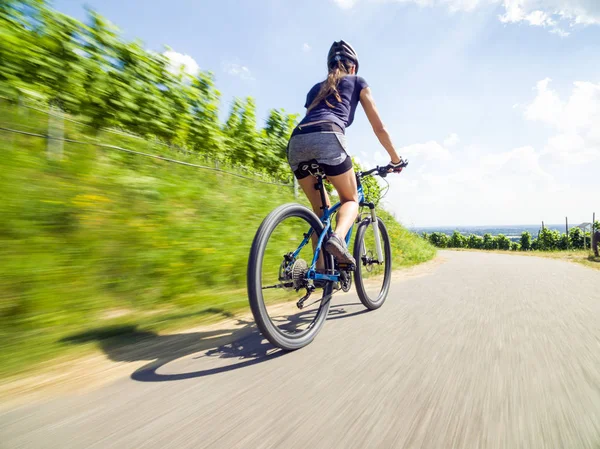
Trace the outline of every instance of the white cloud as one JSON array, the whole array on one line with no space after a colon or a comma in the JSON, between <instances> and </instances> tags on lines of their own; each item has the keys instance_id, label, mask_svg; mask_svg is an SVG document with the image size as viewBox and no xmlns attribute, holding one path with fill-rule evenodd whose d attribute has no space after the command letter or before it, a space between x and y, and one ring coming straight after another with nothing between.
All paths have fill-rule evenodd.
<instances>
[{"instance_id":1,"label":"white cloud","mask_svg":"<svg viewBox=\"0 0 600 449\"><path fill-rule=\"evenodd\" d=\"M570 196L580 193L569 187L565 188L542 166L543 154L531 146L524 146L500 153L490 153L487 148L465 148L456 156L449 159L444 158L429 162L423 159L426 155L424 148L419 156L413 158L405 173L398 177L388 177L391 185L390 193L385 200L386 204L403 222L420 226L424 225L501 224L515 221L534 222L547 216L548 211L555 211L558 202L580 207L585 203L577 198L570 200ZM405 148L425 147L435 148L430 144L416 144ZM419 169L426 163L424 171ZM401 149L403 156L406 149Z\"/></svg>"},{"instance_id":2,"label":"white cloud","mask_svg":"<svg viewBox=\"0 0 600 449\"><path fill-rule=\"evenodd\" d=\"M533 102L526 107L525 112L525 117L529 120L540 121L555 125L557 125L560 121L564 107L557 93L548 88L551 78L547 78L539 81L536 86L537 95Z\"/></svg>"},{"instance_id":3,"label":"white cloud","mask_svg":"<svg viewBox=\"0 0 600 449\"><path fill-rule=\"evenodd\" d=\"M469 12L479 8L494 5L500 8L501 13L498 18L505 23L518 23L522 22L534 26L546 27L552 32L564 38L570 33L564 30L564 26L600 24L600 1L596 0L332 0L343 9L351 9L361 1L368 2L411 3L421 7L445 7L452 12Z\"/></svg>"},{"instance_id":4,"label":"white cloud","mask_svg":"<svg viewBox=\"0 0 600 449\"><path fill-rule=\"evenodd\" d=\"M345 9L350 9L360 0L333 0L340 8Z\"/></svg>"},{"instance_id":5,"label":"white cloud","mask_svg":"<svg viewBox=\"0 0 600 449\"><path fill-rule=\"evenodd\" d=\"M254 78L251 72L248 67L240 64L234 63L225 63L224 66L224 71L230 75L239 77L240 79L249 81L254 80Z\"/></svg>"},{"instance_id":6,"label":"white cloud","mask_svg":"<svg viewBox=\"0 0 600 449\"><path fill-rule=\"evenodd\" d=\"M199 70L199 66L195 60L191 56L186 54L183 54L170 50L163 52L163 55L167 57L169 61L169 65L168 70L172 73L178 74L182 70L189 75L194 76L198 74Z\"/></svg>"},{"instance_id":7,"label":"white cloud","mask_svg":"<svg viewBox=\"0 0 600 449\"><path fill-rule=\"evenodd\" d=\"M536 89L537 94L533 101L525 108L525 118L531 121L538 121L551 126L557 134L548 139L544 152L562 163L583 164L600 158L600 84L579 81L574 83L572 91L567 101L562 101L558 93L549 87L551 79L547 78L538 82Z\"/></svg>"},{"instance_id":8,"label":"white cloud","mask_svg":"<svg viewBox=\"0 0 600 449\"><path fill-rule=\"evenodd\" d=\"M451 135L447 137L444 141L444 146L448 148L453 147L458 143L460 139L456 133L452 133Z\"/></svg>"},{"instance_id":9,"label":"white cloud","mask_svg":"<svg viewBox=\"0 0 600 449\"><path fill-rule=\"evenodd\" d=\"M405 159L418 158L424 161L448 161L451 157L449 150L435 141L431 141L421 144L414 144L404 147L399 150L399 154Z\"/></svg>"},{"instance_id":10,"label":"white cloud","mask_svg":"<svg viewBox=\"0 0 600 449\"><path fill-rule=\"evenodd\" d=\"M304 43L302 48L304 52L310 52L312 50L311 46L307 43Z\"/></svg>"}]
</instances>

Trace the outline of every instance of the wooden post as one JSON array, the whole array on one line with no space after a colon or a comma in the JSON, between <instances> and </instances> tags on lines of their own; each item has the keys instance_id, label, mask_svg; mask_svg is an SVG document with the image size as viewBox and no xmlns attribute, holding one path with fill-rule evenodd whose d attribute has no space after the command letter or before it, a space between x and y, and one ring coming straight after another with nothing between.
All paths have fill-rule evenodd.
<instances>
[{"instance_id":1,"label":"wooden post","mask_svg":"<svg viewBox=\"0 0 600 449\"><path fill-rule=\"evenodd\" d=\"M295 175L294 177L293 175L293 182L294 198L297 199L298 199L298 182Z\"/></svg>"},{"instance_id":2,"label":"wooden post","mask_svg":"<svg viewBox=\"0 0 600 449\"><path fill-rule=\"evenodd\" d=\"M542 221L542 230L545 229L544 221Z\"/></svg>"},{"instance_id":3,"label":"wooden post","mask_svg":"<svg viewBox=\"0 0 600 449\"><path fill-rule=\"evenodd\" d=\"M568 217L565 217L566 229L567 247L568 250L570 248L569 235Z\"/></svg>"},{"instance_id":4,"label":"wooden post","mask_svg":"<svg viewBox=\"0 0 600 449\"><path fill-rule=\"evenodd\" d=\"M52 106L49 111L48 118L47 145L47 158L52 159L61 160L63 155L64 122L63 113L58 107Z\"/></svg>"}]
</instances>

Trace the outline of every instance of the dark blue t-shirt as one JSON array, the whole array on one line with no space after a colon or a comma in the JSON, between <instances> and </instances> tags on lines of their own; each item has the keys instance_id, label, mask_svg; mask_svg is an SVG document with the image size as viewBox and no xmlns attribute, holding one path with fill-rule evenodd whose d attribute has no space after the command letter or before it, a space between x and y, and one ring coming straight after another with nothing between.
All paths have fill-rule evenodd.
<instances>
[{"instance_id":1,"label":"dark blue t-shirt","mask_svg":"<svg viewBox=\"0 0 600 449\"><path fill-rule=\"evenodd\" d=\"M368 86L367 82L361 77L354 75L348 75L339 80L337 88L342 101L338 102L336 98L333 94L323 100L312 109L311 109L300 123L303 124L323 120L329 120L339 125L343 130L352 124L354 117L357 105L360 100L360 92ZM316 97L323 83L319 82L309 92L306 100L305 107L308 108ZM329 106L326 101L335 107Z\"/></svg>"}]
</instances>

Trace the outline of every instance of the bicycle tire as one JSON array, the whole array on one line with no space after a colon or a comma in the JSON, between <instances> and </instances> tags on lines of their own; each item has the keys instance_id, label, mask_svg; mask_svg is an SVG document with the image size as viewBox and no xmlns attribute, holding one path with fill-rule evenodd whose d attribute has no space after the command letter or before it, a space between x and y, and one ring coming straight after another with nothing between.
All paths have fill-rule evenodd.
<instances>
[{"instance_id":1,"label":"bicycle tire","mask_svg":"<svg viewBox=\"0 0 600 449\"><path fill-rule=\"evenodd\" d=\"M371 218L364 219L359 225L356 235L354 245L353 254L357 264L354 274L356 290L360 300L367 309L372 310L380 308L385 301L389 292L391 281L392 266L391 253L391 247L388 233L385 224L378 216L377 220L382 242L382 248L384 255L384 269L382 286L376 297L372 299L365 286L365 280L361 269L366 265L362 257L362 247L366 233L373 224Z\"/></svg>"},{"instance_id":2,"label":"bicycle tire","mask_svg":"<svg viewBox=\"0 0 600 449\"><path fill-rule=\"evenodd\" d=\"M247 272L247 285L250 307L256 323L263 336L273 345L287 351L297 350L307 345L316 337L326 320L330 305L330 301L334 283L328 282L323 289L323 297L328 299L322 300L312 324L307 331L298 336L288 335L276 326L269 316L262 292L262 265L264 254L269 237L275 229L277 225L287 218L294 217L303 219L314 231L320 234L324 228L322 223L314 212L303 206L294 203L290 203L281 206L272 211L263 221L258 229L253 241L250 253ZM333 266L333 258L324 251L325 268L330 270Z\"/></svg>"}]
</instances>

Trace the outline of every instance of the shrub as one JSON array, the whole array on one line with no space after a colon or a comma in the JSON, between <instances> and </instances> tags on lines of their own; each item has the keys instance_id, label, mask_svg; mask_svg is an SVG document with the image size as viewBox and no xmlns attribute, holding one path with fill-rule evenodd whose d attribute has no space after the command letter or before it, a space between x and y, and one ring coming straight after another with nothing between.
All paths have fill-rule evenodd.
<instances>
[{"instance_id":1,"label":"shrub","mask_svg":"<svg viewBox=\"0 0 600 449\"><path fill-rule=\"evenodd\" d=\"M433 232L430 236L430 243L437 247L442 248L446 248L448 245L448 237L446 234L439 232Z\"/></svg>"},{"instance_id":2,"label":"shrub","mask_svg":"<svg viewBox=\"0 0 600 449\"><path fill-rule=\"evenodd\" d=\"M583 249L584 245L583 238L584 237L582 232L580 228L571 228L569 234L569 239L570 247L574 249Z\"/></svg>"},{"instance_id":3,"label":"shrub","mask_svg":"<svg viewBox=\"0 0 600 449\"><path fill-rule=\"evenodd\" d=\"M483 238L480 236L473 234L472 234L468 237L467 242L467 244L468 248L477 249L482 249L483 247Z\"/></svg>"},{"instance_id":4,"label":"shrub","mask_svg":"<svg viewBox=\"0 0 600 449\"><path fill-rule=\"evenodd\" d=\"M532 249L532 238L531 234L527 231L523 231L521 235L520 242L520 249L524 251L527 251Z\"/></svg>"},{"instance_id":5,"label":"shrub","mask_svg":"<svg viewBox=\"0 0 600 449\"><path fill-rule=\"evenodd\" d=\"M450 238L448 242L448 247L451 248L463 248L467 246L467 239L461 234L457 231L455 230Z\"/></svg>"},{"instance_id":6,"label":"shrub","mask_svg":"<svg viewBox=\"0 0 600 449\"><path fill-rule=\"evenodd\" d=\"M504 235L500 234L494 238L494 244L495 248L502 250L509 250L511 245L511 241Z\"/></svg>"},{"instance_id":7,"label":"shrub","mask_svg":"<svg viewBox=\"0 0 600 449\"><path fill-rule=\"evenodd\" d=\"M483 249L488 250L496 249L496 243L492 235L488 233L485 233L483 237Z\"/></svg>"},{"instance_id":8,"label":"shrub","mask_svg":"<svg viewBox=\"0 0 600 449\"><path fill-rule=\"evenodd\" d=\"M558 241L560 240L560 236L559 232L555 230L551 230L547 228L543 228L540 233L538 237L538 249L544 251L552 251L558 249Z\"/></svg>"}]
</instances>

